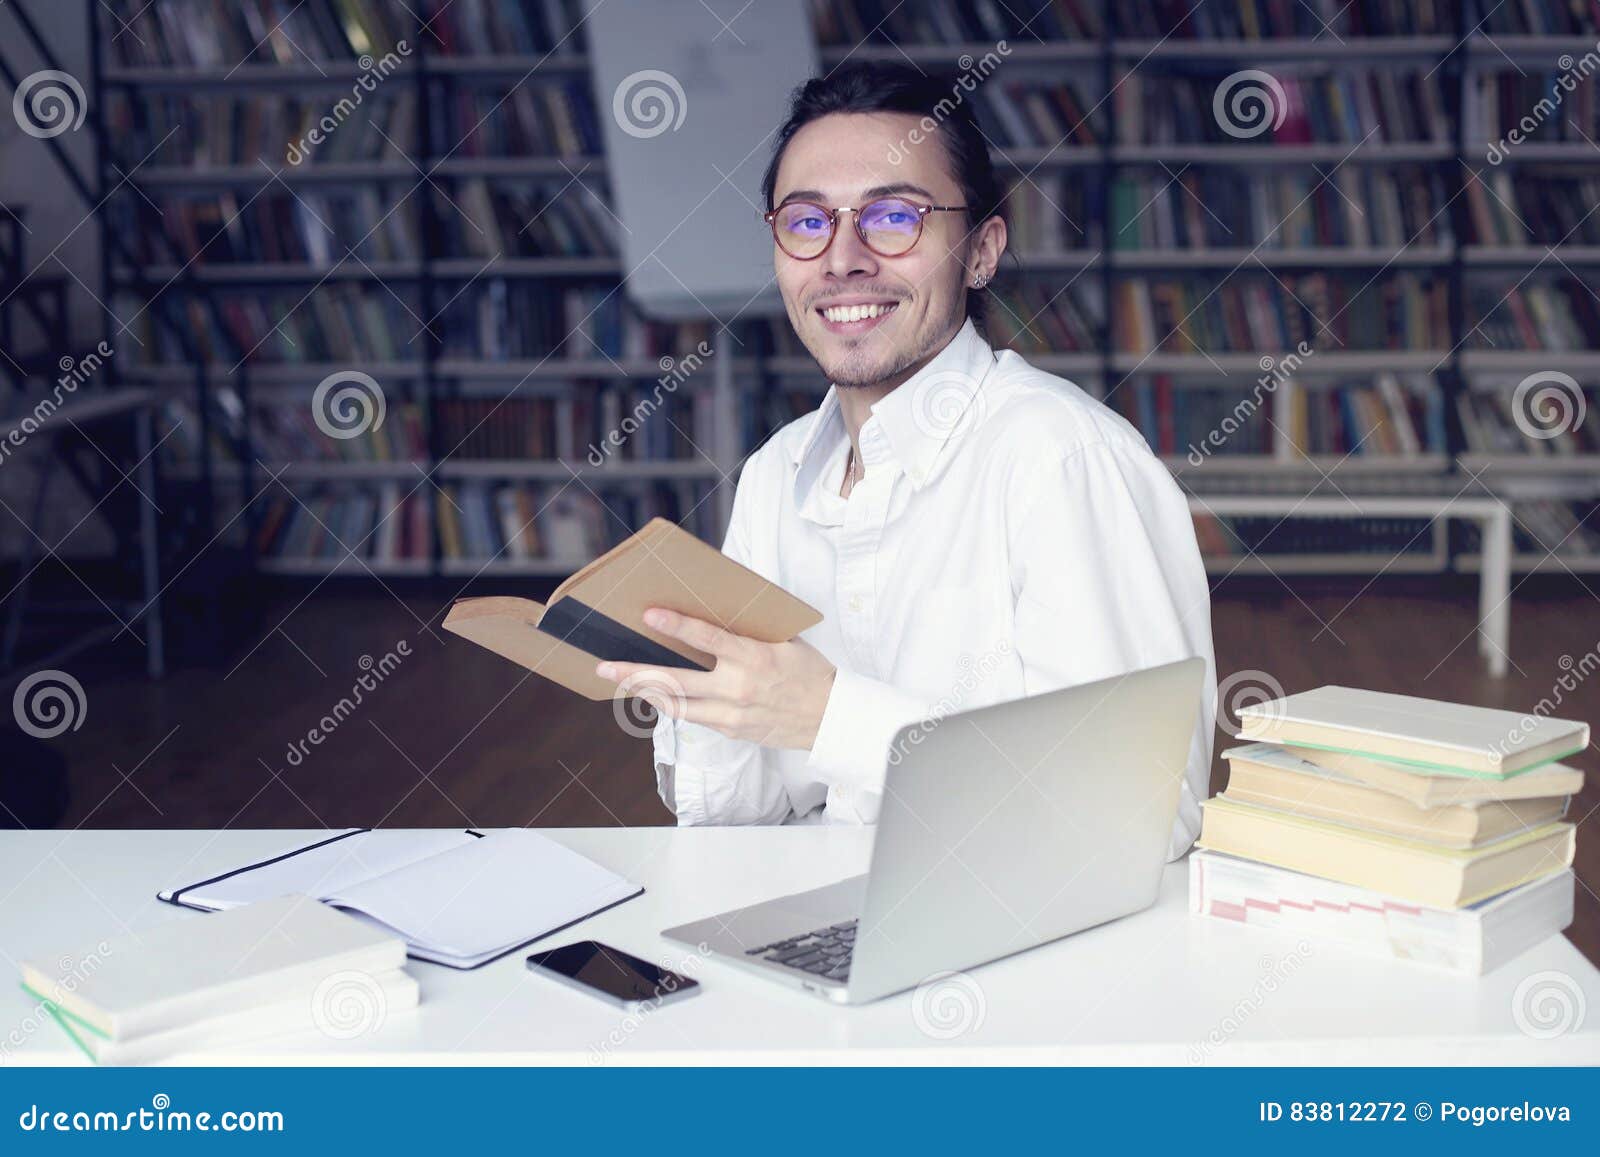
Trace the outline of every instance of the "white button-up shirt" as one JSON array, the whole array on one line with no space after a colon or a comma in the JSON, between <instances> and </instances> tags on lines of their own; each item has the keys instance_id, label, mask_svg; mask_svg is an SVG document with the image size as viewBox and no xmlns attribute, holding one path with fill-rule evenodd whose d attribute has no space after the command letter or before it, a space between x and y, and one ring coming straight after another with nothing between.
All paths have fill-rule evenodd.
<instances>
[{"instance_id":1,"label":"white button-up shirt","mask_svg":"<svg viewBox=\"0 0 1600 1157\"><path fill-rule=\"evenodd\" d=\"M1032 367L1013 351L994 352L969 321L921 371L874 405L858 436L865 476L840 497L849 441L834 385L817 410L787 425L747 460L738 484L724 553L817 608L824 620L803 634L838 670L812 750L771 749L664 717L653 732L660 795L682 825L811 822L875 823L893 738L902 725L1197 655L1207 660L1206 689L1193 737L1169 855L1182 855L1200 829L1200 803L1208 794L1216 694L1207 582L1186 499L1138 432L1121 417L1071 383Z\"/></svg>"}]
</instances>

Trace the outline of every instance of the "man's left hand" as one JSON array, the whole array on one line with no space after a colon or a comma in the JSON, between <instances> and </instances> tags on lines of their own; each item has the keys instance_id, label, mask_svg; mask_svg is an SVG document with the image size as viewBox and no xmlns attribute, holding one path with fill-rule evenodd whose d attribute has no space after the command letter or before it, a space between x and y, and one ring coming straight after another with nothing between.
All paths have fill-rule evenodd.
<instances>
[{"instance_id":1,"label":"man's left hand","mask_svg":"<svg viewBox=\"0 0 1600 1157\"><path fill-rule=\"evenodd\" d=\"M708 672L621 662L601 662L595 670L598 676L618 683L623 691L644 699L664 715L709 727L729 737L771 747L809 750L814 743L837 670L816 648L799 639L774 645L734 634L713 624L661 608L649 608L644 620L651 628L716 657L715 667Z\"/></svg>"}]
</instances>

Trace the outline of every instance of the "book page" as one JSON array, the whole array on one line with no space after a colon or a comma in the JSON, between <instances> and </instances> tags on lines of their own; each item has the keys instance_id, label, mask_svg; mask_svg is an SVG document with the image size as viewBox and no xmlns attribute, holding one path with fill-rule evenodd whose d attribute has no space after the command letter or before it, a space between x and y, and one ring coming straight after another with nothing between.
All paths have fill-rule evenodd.
<instances>
[{"instance_id":1,"label":"book page","mask_svg":"<svg viewBox=\"0 0 1600 1157\"><path fill-rule=\"evenodd\" d=\"M455 957L477 957L530 940L637 893L638 887L540 833L521 828L498 831L442 854L327 895L328 903L367 915L402 935L414 946Z\"/></svg>"},{"instance_id":2,"label":"book page","mask_svg":"<svg viewBox=\"0 0 1600 1157\"><path fill-rule=\"evenodd\" d=\"M218 911L289 893L302 894L322 899L332 892L341 891L373 877L411 865L467 843L478 842L478 838L460 829L417 830L381 829L351 835L209 884L183 889L180 901ZM291 846L278 855L295 851Z\"/></svg>"}]
</instances>

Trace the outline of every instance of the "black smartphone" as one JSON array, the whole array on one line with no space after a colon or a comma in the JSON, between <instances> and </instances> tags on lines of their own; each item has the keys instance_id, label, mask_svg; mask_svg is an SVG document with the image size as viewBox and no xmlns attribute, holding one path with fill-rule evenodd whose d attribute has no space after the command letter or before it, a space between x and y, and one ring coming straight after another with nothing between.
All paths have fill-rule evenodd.
<instances>
[{"instance_id":1,"label":"black smartphone","mask_svg":"<svg viewBox=\"0 0 1600 1157\"><path fill-rule=\"evenodd\" d=\"M700 987L697 981L596 941L584 941L529 955L526 967L569 986L602 998L626 1010L636 1011L645 1006L655 1007L696 994Z\"/></svg>"}]
</instances>

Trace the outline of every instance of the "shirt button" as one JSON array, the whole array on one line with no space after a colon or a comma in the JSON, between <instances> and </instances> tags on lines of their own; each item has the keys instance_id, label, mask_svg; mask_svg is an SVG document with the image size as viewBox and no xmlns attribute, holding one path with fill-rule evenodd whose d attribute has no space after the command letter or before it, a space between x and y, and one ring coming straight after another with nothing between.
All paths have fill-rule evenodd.
<instances>
[{"instance_id":1,"label":"shirt button","mask_svg":"<svg viewBox=\"0 0 1600 1157\"><path fill-rule=\"evenodd\" d=\"M858 613L862 611L864 604L863 599L859 596L852 596L849 601L848 607L851 612Z\"/></svg>"}]
</instances>

